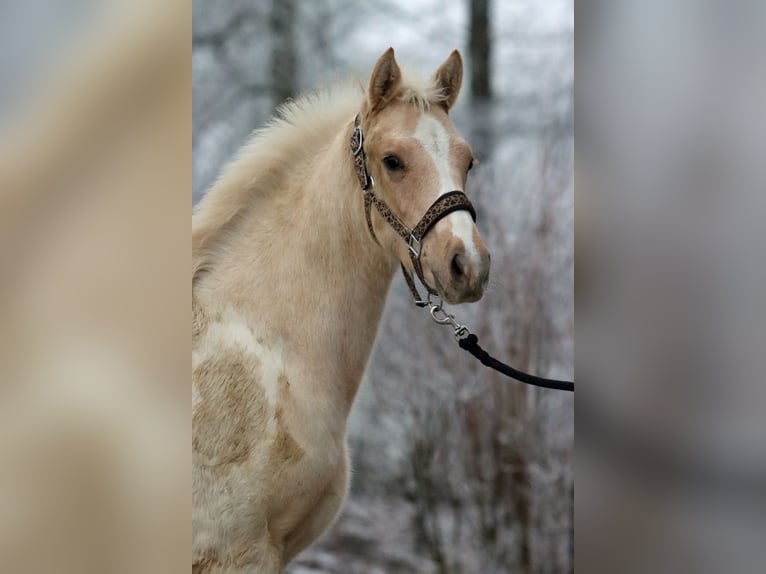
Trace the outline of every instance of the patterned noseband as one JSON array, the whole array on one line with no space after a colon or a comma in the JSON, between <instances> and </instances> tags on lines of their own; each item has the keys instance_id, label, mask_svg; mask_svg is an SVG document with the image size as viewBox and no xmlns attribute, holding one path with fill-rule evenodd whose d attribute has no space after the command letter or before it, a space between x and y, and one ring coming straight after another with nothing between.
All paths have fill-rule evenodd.
<instances>
[{"instance_id":1,"label":"patterned noseband","mask_svg":"<svg viewBox=\"0 0 766 574\"><path fill-rule=\"evenodd\" d=\"M440 196L427 210L415 227L411 229L404 223L374 191L374 181L367 168L366 155L364 149L364 138L358 114L355 119L350 143L355 169L364 197L365 211L368 228L374 240L378 242L372 225L371 210L373 205L382 217L406 243L414 271L430 295L438 296L437 292L425 281L420 260L422 242L427 234L438 221L455 211L461 210L468 211L476 221L476 212L468 197L461 191L451 191ZM417 306L424 306L428 304L419 294L412 275L402 263L400 267Z\"/></svg>"}]
</instances>

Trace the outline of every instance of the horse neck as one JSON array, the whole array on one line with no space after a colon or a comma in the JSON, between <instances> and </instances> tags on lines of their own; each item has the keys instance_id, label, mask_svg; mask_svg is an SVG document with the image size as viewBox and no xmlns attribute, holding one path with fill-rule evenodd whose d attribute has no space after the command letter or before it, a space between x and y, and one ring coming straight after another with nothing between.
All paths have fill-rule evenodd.
<instances>
[{"instance_id":1,"label":"horse neck","mask_svg":"<svg viewBox=\"0 0 766 574\"><path fill-rule=\"evenodd\" d=\"M286 361L291 361L290 353L303 364L312 392L335 395L347 415L367 363L396 263L372 239L366 226L362 193L355 175L348 145L351 129L349 122L327 147L302 163L290 166L282 186L266 197L258 199L231 239L210 277L201 287L209 301L225 301L270 337L278 337L287 353Z\"/></svg>"}]
</instances>

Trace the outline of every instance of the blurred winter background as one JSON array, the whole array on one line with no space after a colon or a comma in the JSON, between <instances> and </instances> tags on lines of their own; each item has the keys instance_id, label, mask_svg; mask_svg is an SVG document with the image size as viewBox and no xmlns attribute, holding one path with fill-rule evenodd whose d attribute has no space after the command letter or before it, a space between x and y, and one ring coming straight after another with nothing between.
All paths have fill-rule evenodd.
<instances>
[{"instance_id":1,"label":"blurred winter background","mask_svg":"<svg viewBox=\"0 0 766 574\"><path fill-rule=\"evenodd\" d=\"M573 62L574 20L572 1L423 0L417 3L393 0L301 2L296 0L193 2L193 198L195 203L252 130L264 124L283 100L352 76L365 83L376 59L390 45L403 66L429 75L455 47L462 51L467 67L461 99L452 116L472 144L481 163L472 171L467 191L478 208L480 228L493 253L492 287L480 303L457 310L489 349L518 368L553 377L573 376ZM498 377L458 350L449 331L438 327L413 307L403 282L396 278L375 350L351 418L350 431L354 471L352 491L339 522L289 567L290 574L329 573L552 573L573 571L573 396L534 389Z\"/></svg>"}]
</instances>

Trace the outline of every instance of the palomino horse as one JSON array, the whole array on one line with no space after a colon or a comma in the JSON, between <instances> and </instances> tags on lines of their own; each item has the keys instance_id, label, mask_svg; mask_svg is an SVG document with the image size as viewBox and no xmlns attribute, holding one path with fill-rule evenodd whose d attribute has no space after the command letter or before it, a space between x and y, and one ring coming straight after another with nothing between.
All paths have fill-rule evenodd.
<instances>
[{"instance_id":1,"label":"palomino horse","mask_svg":"<svg viewBox=\"0 0 766 574\"><path fill-rule=\"evenodd\" d=\"M403 78L391 48L376 63L366 93L353 89L307 97L282 107L281 117L254 135L200 203L193 220L193 378L192 389L193 433L193 573L278 573L333 522L348 491L349 469L346 447L346 422L371 350L389 286L398 263L421 277L429 291L453 303L479 300L487 282L490 255L473 222L471 205L462 193L473 154L448 117L462 83L462 59L455 50L426 84ZM419 226L421 235L405 242L402 235Z\"/></svg>"}]
</instances>

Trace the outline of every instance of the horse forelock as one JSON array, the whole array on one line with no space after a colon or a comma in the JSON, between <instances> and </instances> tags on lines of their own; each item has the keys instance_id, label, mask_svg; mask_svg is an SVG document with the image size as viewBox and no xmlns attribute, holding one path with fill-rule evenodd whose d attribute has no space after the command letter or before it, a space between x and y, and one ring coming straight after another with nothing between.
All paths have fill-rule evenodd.
<instances>
[{"instance_id":1,"label":"horse forelock","mask_svg":"<svg viewBox=\"0 0 766 574\"><path fill-rule=\"evenodd\" d=\"M436 85L432 78L423 79L419 76L405 74L398 98L401 101L417 106L421 112L428 112L433 105L438 105L445 101L447 97L443 89Z\"/></svg>"}]
</instances>

